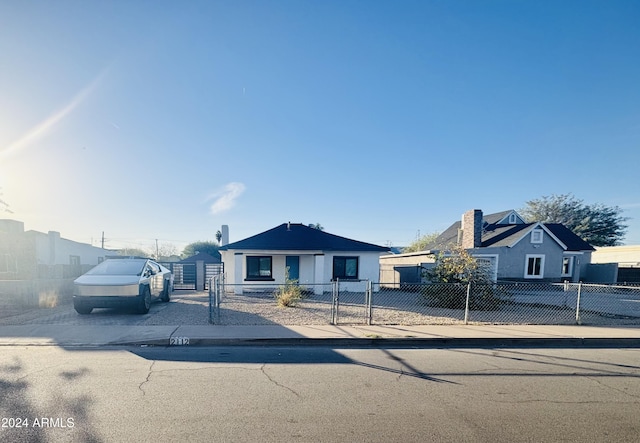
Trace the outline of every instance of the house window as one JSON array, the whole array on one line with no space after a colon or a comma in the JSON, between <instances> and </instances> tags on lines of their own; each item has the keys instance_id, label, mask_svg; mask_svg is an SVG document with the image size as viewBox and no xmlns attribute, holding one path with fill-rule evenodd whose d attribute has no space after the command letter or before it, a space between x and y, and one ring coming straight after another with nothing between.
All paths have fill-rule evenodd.
<instances>
[{"instance_id":1,"label":"house window","mask_svg":"<svg viewBox=\"0 0 640 443\"><path fill-rule=\"evenodd\" d=\"M531 243L543 243L543 233L542 229L534 229L531 233Z\"/></svg>"},{"instance_id":2,"label":"house window","mask_svg":"<svg viewBox=\"0 0 640 443\"><path fill-rule=\"evenodd\" d=\"M515 224L516 222L516 215L513 213L512 212L509 216L508 223L511 224Z\"/></svg>"},{"instance_id":3,"label":"house window","mask_svg":"<svg viewBox=\"0 0 640 443\"><path fill-rule=\"evenodd\" d=\"M543 278L544 274L544 265L545 255L526 255L526 265L524 277L527 278Z\"/></svg>"},{"instance_id":4,"label":"house window","mask_svg":"<svg viewBox=\"0 0 640 443\"><path fill-rule=\"evenodd\" d=\"M69 256L70 261L70 265L74 266L78 266L81 264L81 260L80 256L72 255Z\"/></svg>"},{"instance_id":5,"label":"house window","mask_svg":"<svg viewBox=\"0 0 640 443\"><path fill-rule=\"evenodd\" d=\"M358 269L359 265L358 261L358 257L342 257L338 256L333 258L333 280L340 279L358 279Z\"/></svg>"},{"instance_id":6,"label":"house window","mask_svg":"<svg viewBox=\"0 0 640 443\"><path fill-rule=\"evenodd\" d=\"M272 256L246 256L247 272L247 280L272 280Z\"/></svg>"},{"instance_id":7,"label":"house window","mask_svg":"<svg viewBox=\"0 0 640 443\"><path fill-rule=\"evenodd\" d=\"M0 273L17 273L17 265L16 261L11 254L6 253L0 255Z\"/></svg>"},{"instance_id":8,"label":"house window","mask_svg":"<svg viewBox=\"0 0 640 443\"><path fill-rule=\"evenodd\" d=\"M562 271L561 275L564 276L571 276L573 273L573 269L574 257L570 256L568 257L563 257L562 266Z\"/></svg>"}]
</instances>

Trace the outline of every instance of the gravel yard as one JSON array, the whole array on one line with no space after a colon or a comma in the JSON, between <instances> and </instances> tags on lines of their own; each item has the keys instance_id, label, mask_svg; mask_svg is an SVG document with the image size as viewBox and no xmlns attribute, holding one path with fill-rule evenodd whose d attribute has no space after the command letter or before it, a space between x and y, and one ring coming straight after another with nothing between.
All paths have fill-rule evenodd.
<instances>
[{"instance_id":1,"label":"gravel yard","mask_svg":"<svg viewBox=\"0 0 640 443\"><path fill-rule=\"evenodd\" d=\"M6 305L0 306L0 325L56 324L79 325L209 325L209 296L207 292L175 291L169 303L154 302L148 315L136 315L127 310L95 309L91 315L83 316L76 313L70 300L64 300L54 307L30 308ZM323 325L331 323L331 293L320 295L312 295L300 301L296 307L283 308L278 306L271 294L224 294L218 315L214 316L214 323L224 325ZM448 309L429 306L414 293L382 298L373 296L372 323L381 325L460 324L464 323L464 311L460 309ZM470 311L468 321L473 324L575 324L575 310L561 307L518 304L504 305L499 311ZM338 324L367 324L367 313L363 293L342 293L338 310ZM640 325L640 318L615 315L603 315L583 310L581 317L582 324L610 326Z\"/></svg>"}]
</instances>

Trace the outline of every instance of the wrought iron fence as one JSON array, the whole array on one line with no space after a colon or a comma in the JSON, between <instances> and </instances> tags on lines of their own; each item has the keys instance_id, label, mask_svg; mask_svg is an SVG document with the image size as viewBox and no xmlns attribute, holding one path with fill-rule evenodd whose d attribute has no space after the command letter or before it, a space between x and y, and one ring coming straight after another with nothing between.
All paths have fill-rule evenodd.
<instances>
[{"instance_id":1,"label":"wrought iron fence","mask_svg":"<svg viewBox=\"0 0 640 443\"><path fill-rule=\"evenodd\" d=\"M365 324L410 325L434 324L567 324L614 325L640 325L640 287L584 284L518 283L474 284L419 284L405 285L378 283L363 281L355 289L352 281L348 287L338 282L301 289L301 299L291 307L278 307L277 298L284 285L265 285L255 286L226 284L221 276L213 279L210 285L210 322L217 324Z\"/></svg>"}]
</instances>

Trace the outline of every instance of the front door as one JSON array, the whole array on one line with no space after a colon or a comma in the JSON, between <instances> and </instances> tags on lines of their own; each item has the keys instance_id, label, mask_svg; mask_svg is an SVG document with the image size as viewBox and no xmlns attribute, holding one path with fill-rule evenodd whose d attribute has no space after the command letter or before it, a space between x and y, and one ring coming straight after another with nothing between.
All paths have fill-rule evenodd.
<instances>
[{"instance_id":1,"label":"front door","mask_svg":"<svg viewBox=\"0 0 640 443\"><path fill-rule=\"evenodd\" d=\"M286 256L286 267L288 268L289 274L289 279L294 280L299 280L299 256Z\"/></svg>"}]
</instances>

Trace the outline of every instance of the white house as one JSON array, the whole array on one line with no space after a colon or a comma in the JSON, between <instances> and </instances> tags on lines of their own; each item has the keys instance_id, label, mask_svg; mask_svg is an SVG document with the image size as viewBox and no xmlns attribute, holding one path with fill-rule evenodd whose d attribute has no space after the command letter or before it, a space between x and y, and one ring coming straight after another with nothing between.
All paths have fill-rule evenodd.
<instances>
[{"instance_id":1,"label":"white house","mask_svg":"<svg viewBox=\"0 0 640 443\"><path fill-rule=\"evenodd\" d=\"M381 255L389 252L387 248L338 236L298 223L284 223L274 228L240 241L224 245L220 249L226 277L226 283L234 285L234 292L242 294L243 288L257 289L284 283L287 267L289 271L289 278L298 280L299 284L313 289L316 294L330 290L330 283L338 278L345 290L355 289L355 282L363 280L379 281L379 259Z\"/></svg>"},{"instance_id":2,"label":"white house","mask_svg":"<svg viewBox=\"0 0 640 443\"><path fill-rule=\"evenodd\" d=\"M116 252L62 238L59 232L53 231L46 233L35 231L24 231L24 222L0 218L0 280L27 280L35 278L74 278L85 272Z\"/></svg>"}]
</instances>

